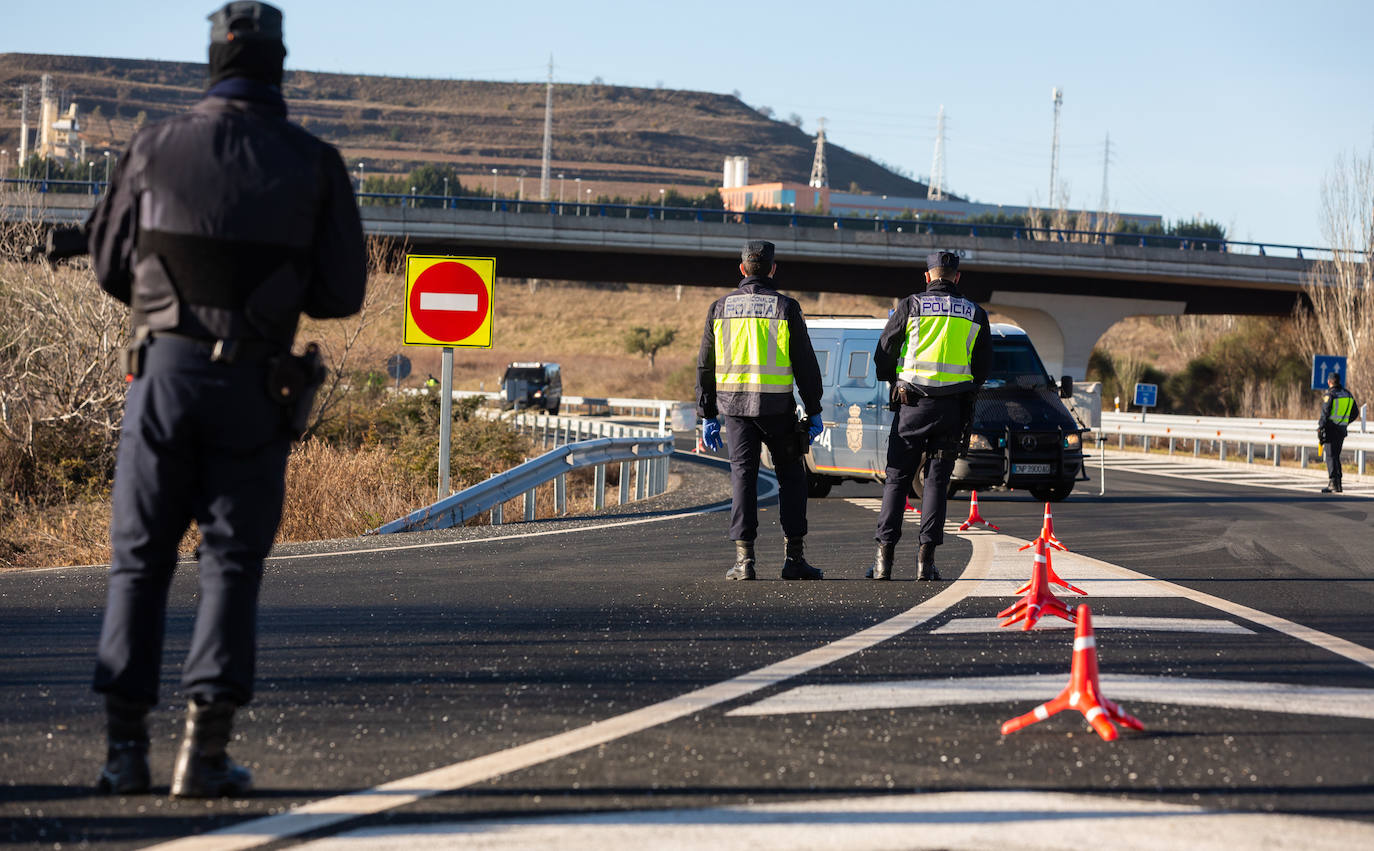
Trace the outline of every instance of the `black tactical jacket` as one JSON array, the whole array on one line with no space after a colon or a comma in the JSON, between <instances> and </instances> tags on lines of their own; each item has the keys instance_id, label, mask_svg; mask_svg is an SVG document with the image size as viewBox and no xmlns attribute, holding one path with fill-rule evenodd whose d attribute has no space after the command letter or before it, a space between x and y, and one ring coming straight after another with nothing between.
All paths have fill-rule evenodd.
<instances>
[{"instance_id":1,"label":"black tactical jacket","mask_svg":"<svg viewBox=\"0 0 1374 851\"><path fill-rule=\"evenodd\" d=\"M365 291L366 263L361 226L346 169L336 149L287 121L285 104L275 88L261 84L242 99L208 96L186 113L139 130L119 162L109 188L87 221L89 246L100 287L132 308L132 324L207 339L254 340L289 347L301 312L316 318L344 317L359 311Z\"/></svg>"},{"instance_id":2,"label":"black tactical jacket","mask_svg":"<svg viewBox=\"0 0 1374 851\"><path fill-rule=\"evenodd\" d=\"M772 278L752 276L742 280L736 290L715 302L708 313L700 346L697 368L697 413L700 418L714 418L721 414L732 416L764 416L794 413L796 404L793 395L725 392L717 392L714 321L723 317L725 300L731 296L746 293L756 293L774 296L782 300L789 332L789 357L791 361L795 394L799 396L807 416L821 413L822 384L819 368L799 302L772 289Z\"/></svg>"}]
</instances>

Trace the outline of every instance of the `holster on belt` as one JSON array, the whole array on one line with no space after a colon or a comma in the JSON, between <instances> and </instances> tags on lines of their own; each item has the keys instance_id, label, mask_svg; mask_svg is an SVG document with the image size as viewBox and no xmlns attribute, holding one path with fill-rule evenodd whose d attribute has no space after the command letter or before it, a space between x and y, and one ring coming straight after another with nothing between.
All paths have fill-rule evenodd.
<instances>
[{"instance_id":1,"label":"holster on belt","mask_svg":"<svg viewBox=\"0 0 1374 851\"><path fill-rule=\"evenodd\" d=\"M151 332L147 325L139 325L135 330L134 336L126 346L120 350L119 355L120 374L124 376L126 382L131 382L142 375L144 360L144 351Z\"/></svg>"},{"instance_id":2,"label":"holster on belt","mask_svg":"<svg viewBox=\"0 0 1374 851\"><path fill-rule=\"evenodd\" d=\"M903 405L914 406L925 396L911 386L899 381L891 383L889 409L895 412Z\"/></svg>"},{"instance_id":3,"label":"holster on belt","mask_svg":"<svg viewBox=\"0 0 1374 851\"><path fill-rule=\"evenodd\" d=\"M292 440L300 440L306 432L313 401L327 374L318 344L312 342L307 345L303 354L295 355L288 352L269 358L267 362L267 393L282 408L284 427Z\"/></svg>"}]
</instances>

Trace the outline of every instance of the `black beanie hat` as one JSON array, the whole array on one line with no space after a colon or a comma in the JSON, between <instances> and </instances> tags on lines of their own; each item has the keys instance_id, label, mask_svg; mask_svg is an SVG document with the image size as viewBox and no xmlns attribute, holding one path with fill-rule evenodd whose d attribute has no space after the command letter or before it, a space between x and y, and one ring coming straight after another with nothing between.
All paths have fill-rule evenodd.
<instances>
[{"instance_id":1,"label":"black beanie hat","mask_svg":"<svg viewBox=\"0 0 1374 851\"><path fill-rule=\"evenodd\" d=\"M208 17L212 24L211 42L209 48L209 84L213 86L225 79L239 76L277 86L281 86L286 49L282 40L282 12L268 3L238 0L227 4Z\"/></svg>"}]
</instances>

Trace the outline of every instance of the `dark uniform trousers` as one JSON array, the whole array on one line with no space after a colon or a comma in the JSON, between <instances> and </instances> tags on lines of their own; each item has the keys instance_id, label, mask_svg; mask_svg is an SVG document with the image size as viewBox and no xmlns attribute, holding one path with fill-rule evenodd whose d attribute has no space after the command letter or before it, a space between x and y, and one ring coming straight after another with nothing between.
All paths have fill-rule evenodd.
<instances>
[{"instance_id":1,"label":"dark uniform trousers","mask_svg":"<svg viewBox=\"0 0 1374 851\"><path fill-rule=\"evenodd\" d=\"M261 357L231 364L210 361L208 348L193 341L162 337L148 341L143 372L129 387L114 481L111 536L113 556L94 689L152 705L157 699L166 605L180 541L194 517L203 539L198 551L200 600L182 681L188 695L210 701L225 699L241 705L252 698L255 658L256 604L265 558L274 539L284 499L284 473L290 446L281 409L266 394L266 367Z\"/></svg>"},{"instance_id":2,"label":"dark uniform trousers","mask_svg":"<svg viewBox=\"0 0 1374 851\"><path fill-rule=\"evenodd\" d=\"M780 523L786 538L799 539L807 534L805 472L802 460L786 443L796 440L796 417L790 413L753 417L724 416L730 453L733 497L729 535L731 540L754 541L757 536L757 485L762 445L768 445L772 457L780 491L779 500Z\"/></svg>"},{"instance_id":3,"label":"dark uniform trousers","mask_svg":"<svg viewBox=\"0 0 1374 851\"><path fill-rule=\"evenodd\" d=\"M1341 486L1343 469L1340 461L1344 440L1348 431L1333 424L1327 424L1326 429L1327 439L1324 445L1325 460L1330 484L1334 486Z\"/></svg>"},{"instance_id":4,"label":"dark uniform trousers","mask_svg":"<svg viewBox=\"0 0 1374 851\"><path fill-rule=\"evenodd\" d=\"M914 477L924 454L932 444L954 443L961 436L962 420L960 395L922 397L916 406L902 405L894 416L889 439L885 483L876 539L881 544L896 544L900 539L907 497ZM947 490L953 467L953 459L944 460L938 452L932 452L926 472L921 510L920 543L943 544Z\"/></svg>"}]
</instances>

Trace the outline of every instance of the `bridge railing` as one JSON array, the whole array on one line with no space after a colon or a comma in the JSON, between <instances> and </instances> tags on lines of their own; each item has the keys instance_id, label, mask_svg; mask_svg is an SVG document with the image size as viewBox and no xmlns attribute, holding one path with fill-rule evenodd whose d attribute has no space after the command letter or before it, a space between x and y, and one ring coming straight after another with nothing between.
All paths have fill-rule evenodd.
<instances>
[{"instance_id":1,"label":"bridge railing","mask_svg":"<svg viewBox=\"0 0 1374 851\"><path fill-rule=\"evenodd\" d=\"M922 221L919 217L835 216L768 210L734 211L717 208L618 203L586 200L560 201L534 201L502 197L425 195L392 193L360 193L357 198L361 206L399 206L525 214L728 223L839 230L852 230L1020 240L1146 247L1324 260L1332 256L1332 250L1315 246L1193 237L1024 226L1020 225Z\"/></svg>"},{"instance_id":2,"label":"bridge railing","mask_svg":"<svg viewBox=\"0 0 1374 851\"><path fill-rule=\"evenodd\" d=\"M431 195L363 192L356 195L360 206L393 206L525 214L633 219L686 221L836 230L851 230L1050 242L1146 247L1305 259L1330 259L1334 252L1328 248L1292 244L1178 236L945 221L922 221L919 217L863 216L834 216L771 210L731 211L718 208L619 203L584 200L562 201L535 201L500 197ZM104 181L47 180L32 178L0 178L0 191L44 195L47 206L58 207L62 195L100 195L105 189ZM1354 250L1347 254L1361 260L1365 253Z\"/></svg>"},{"instance_id":3,"label":"bridge railing","mask_svg":"<svg viewBox=\"0 0 1374 851\"><path fill-rule=\"evenodd\" d=\"M667 488L673 444L672 435L610 423L577 421L571 418L519 413L513 420L519 430L537 435L544 447L552 443L554 447L542 455L369 532L379 534L440 529L463 525L466 521L489 511L492 525L502 525L504 503L522 497L524 521L536 520L536 488L554 482L554 511L559 517L567 514L567 476L572 470L594 466L593 509L602 511L606 504L607 464L620 463L619 504L660 494Z\"/></svg>"}]
</instances>

